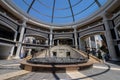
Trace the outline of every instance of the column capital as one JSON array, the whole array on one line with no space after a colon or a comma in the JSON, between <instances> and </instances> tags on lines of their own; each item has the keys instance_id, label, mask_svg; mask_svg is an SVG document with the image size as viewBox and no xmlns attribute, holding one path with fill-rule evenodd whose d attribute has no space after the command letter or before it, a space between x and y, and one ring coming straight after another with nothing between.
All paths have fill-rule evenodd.
<instances>
[{"instance_id":1,"label":"column capital","mask_svg":"<svg viewBox=\"0 0 120 80\"><path fill-rule=\"evenodd\" d=\"M75 29L77 28L77 25L73 25L72 28Z\"/></svg>"},{"instance_id":2,"label":"column capital","mask_svg":"<svg viewBox=\"0 0 120 80\"><path fill-rule=\"evenodd\" d=\"M101 17L104 19L108 19L113 16L112 15L112 14L105 11L101 14Z\"/></svg>"},{"instance_id":3,"label":"column capital","mask_svg":"<svg viewBox=\"0 0 120 80\"><path fill-rule=\"evenodd\" d=\"M107 13L105 12L101 15L103 19L102 22L103 20L103 23L107 21L108 20Z\"/></svg>"},{"instance_id":4,"label":"column capital","mask_svg":"<svg viewBox=\"0 0 120 80\"><path fill-rule=\"evenodd\" d=\"M28 18L23 18L22 21L22 25L26 25L26 23L28 20Z\"/></svg>"},{"instance_id":5,"label":"column capital","mask_svg":"<svg viewBox=\"0 0 120 80\"><path fill-rule=\"evenodd\" d=\"M53 27L50 28L50 33L53 33Z\"/></svg>"},{"instance_id":6,"label":"column capital","mask_svg":"<svg viewBox=\"0 0 120 80\"><path fill-rule=\"evenodd\" d=\"M50 31L53 31L53 28L50 28Z\"/></svg>"},{"instance_id":7,"label":"column capital","mask_svg":"<svg viewBox=\"0 0 120 80\"><path fill-rule=\"evenodd\" d=\"M75 30L74 31L72 31L76 33L77 29L77 26L75 25L71 27Z\"/></svg>"},{"instance_id":8,"label":"column capital","mask_svg":"<svg viewBox=\"0 0 120 80\"><path fill-rule=\"evenodd\" d=\"M28 21L28 18L24 17L25 18L22 18L23 23L24 21Z\"/></svg>"}]
</instances>

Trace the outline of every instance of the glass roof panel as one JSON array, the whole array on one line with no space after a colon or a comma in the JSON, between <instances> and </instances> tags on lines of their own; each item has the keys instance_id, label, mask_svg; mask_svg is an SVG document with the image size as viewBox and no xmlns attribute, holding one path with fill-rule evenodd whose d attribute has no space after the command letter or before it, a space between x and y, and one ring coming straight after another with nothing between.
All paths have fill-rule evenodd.
<instances>
[{"instance_id":1,"label":"glass roof panel","mask_svg":"<svg viewBox=\"0 0 120 80\"><path fill-rule=\"evenodd\" d=\"M66 16L70 16L70 18L72 14L71 13L70 9L66 9L64 10L55 10L54 13L54 18L66 18Z\"/></svg>"},{"instance_id":2,"label":"glass roof panel","mask_svg":"<svg viewBox=\"0 0 120 80\"><path fill-rule=\"evenodd\" d=\"M73 21L72 17L68 18L54 18L54 23L59 24L57 25L62 25L67 24L71 22L73 22Z\"/></svg>"},{"instance_id":3,"label":"glass roof panel","mask_svg":"<svg viewBox=\"0 0 120 80\"><path fill-rule=\"evenodd\" d=\"M98 3L94 1L97 1L95 0L12 0L12 2L22 10L27 13L34 18L39 20L45 23L48 23L57 25L63 24L61 25L68 23L66 24L71 23L72 23L80 21L80 20L85 18L89 16L99 9L101 7L108 1L106 0L96 0L98 1Z\"/></svg>"},{"instance_id":4,"label":"glass roof panel","mask_svg":"<svg viewBox=\"0 0 120 80\"><path fill-rule=\"evenodd\" d=\"M95 3L94 0L91 0L91 1L90 0L83 0L80 4L74 7L73 7L73 12L74 12L74 14L75 16L81 14L83 12L87 10L90 10L90 7ZM88 1L90 1L89 3ZM87 2L88 2L88 3Z\"/></svg>"},{"instance_id":5,"label":"glass roof panel","mask_svg":"<svg viewBox=\"0 0 120 80\"><path fill-rule=\"evenodd\" d=\"M49 23L51 20L51 18L49 17L44 16L43 18L43 15L38 15L40 14L33 10L30 10L29 14L31 15L29 16L32 16L36 19L40 20L41 22L45 22Z\"/></svg>"},{"instance_id":6,"label":"glass roof panel","mask_svg":"<svg viewBox=\"0 0 120 80\"><path fill-rule=\"evenodd\" d=\"M64 8L69 7L68 2L68 0L56 0L55 9L60 9ZM64 5L64 6L63 7L63 5Z\"/></svg>"},{"instance_id":7,"label":"glass roof panel","mask_svg":"<svg viewBox=\"0 0 120 80\"><path fill-rule=\"evenodd\" d=\"M13 3L15 3L17 7L17 6L22 9L21 10L25 11L26 13L27 9L29 8L28 7L22 0L13 0ZM32 2L29 2L28 4ZM29 1L31 1L29 0ZM22 6L21 6L22 5Z\"/></svg>"},{"instance_id":8,"label":"glass roof panel","mask_svg":"<svg viewBox=\"0 0 120 80\"><path fill-rule=\"evenodd\" d=\"M52 8L53 6L53 0L35 0L37 1L43 6L47 7L48 8Z\"/></svg>"},{"instance_id":9,"label":"glass roof panel","mask_svg":"<svg viewBox=\"0 0 120 80\"><path fill-rule=\"evenodd\" d=\"M80 14L76 15L75 17L76 21L80 21L78 20L83 19L87 17L88 16L89 16L97 10L99 9L97 8L99 8L97 4L93 3L93 4L88 7L90 8L85 8L84 11L81 11ZM87 15L87 16L86 17L86 15Z\"/></svg>"},{"instance_id":10,"label":"glass roof panel","mask_svg":"<svg viewBox=\"0 0 120 80\"><path fill-rule=\"evenodd\" d=\"M49 9L44 6L43 6L37 1L35 1L32 7L33 9L34 10L38 12L42 15L47 14L45 15L51 16L52 14L52 9Z\"/></svg>"},{"instance_id":11,"label":"glass roof panel","mask_svg":"<svg viewBox=\"0 0 120 80\"><path fill-rule=\"evenodd\" d=\"M106 0L98 0L102 6L103 5L108 1Z\"/></svg>"}]
</instances>

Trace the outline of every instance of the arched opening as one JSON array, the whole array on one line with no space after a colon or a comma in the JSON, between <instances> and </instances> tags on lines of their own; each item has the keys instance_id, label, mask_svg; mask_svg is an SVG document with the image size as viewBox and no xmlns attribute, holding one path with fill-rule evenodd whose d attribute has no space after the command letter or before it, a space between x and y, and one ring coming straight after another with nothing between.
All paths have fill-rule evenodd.
<instances>
[{"instance_id":1,"label":"arched opening","mask_svg":"<svg viewBox=\"0 0 120 80\"><path fill-rule=\"evenodd\" d=\"M73 39L67 38L59 38L54 40L54 45L66 45L73 46Z\"/></svg>"},{"instance_id":2,"label":"arched opening","mask_svg":"<svg viewBox=\"0 0 120 80\"><path fill-rule=\"evenodd\" d=\"M26 35L25 40L24 38L24 43L39 44L42 45L47 45L48 43L47 39L39 35Z\"/></svg>"},{"instance_id":3,"label":"arched opening","mask_svg":"<svg viewBox=\"0 0 120 80\"><path fill-rule=\"evenodd\" d=\"M43 46L47 46L48 44L48 40L45 38L39 35L26 35L23 42L24 42L25 46L23 47L22 47L20 55L22 59L23 58L24 58L28 56L28 55L32 55L32 57L35 57L36 56L38 52L42 51L46 48ZM42 46L44 47L41 47Z\"/></svg>"},{"instance_id":4,"label":"arched opening","mask_svg":"<svg viewBox=\"0 0 120 80\"><path fill-rule=\"evenodd\" d=\"M98 57L99 59L101 55L102 57L100 58L103 58L107 60L110 58L109 53L107 46L106 39L104 33L96 33L92 34L86 35L81 38L80 37L81 44L82 42L81 46L82 50L86 51L88 54L93 54L91 55ZM103 53L105 54L102 54Z\"/></svg>"},{"instance_id":5,"label":"arched opening","mask_svg":"<svg viewBox=\"0 0 120 80\"><path fill-rule=\"evenodd\" d=\"M0 59L7 59L8 57L12 52L11 52L13 45L14 45L12 41L13 41L15 37L14 38L15 32L15 31L9 27L4 25L0 24L0 52L1 50L0 55ZM11 40L11 41L10 42L10 40Z\"/></svg>"}]
</instances>

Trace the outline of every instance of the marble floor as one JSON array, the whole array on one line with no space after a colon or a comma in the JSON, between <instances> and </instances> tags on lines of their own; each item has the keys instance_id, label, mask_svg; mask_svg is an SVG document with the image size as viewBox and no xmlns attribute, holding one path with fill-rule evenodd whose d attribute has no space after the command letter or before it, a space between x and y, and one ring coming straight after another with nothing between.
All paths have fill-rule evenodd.
<instances>
[{"instance_id":1,"label":"marble floor","mask_svg":"<svg viewBox=\"0 0 120 80\"><path fill-rule=\"evenodd\" d=\"M120 78L120 62L113 62L109 61L111 62L100 63L94 64L92 68L85 70L77 71L79 70L70 71L66 71L66 73L52 73L48 72L50 73L40 72L31 72L23 70L22 71L19 67L19 64L21 60L0 60L0 80L119 80Z\"/></svg>"}]
</instances>

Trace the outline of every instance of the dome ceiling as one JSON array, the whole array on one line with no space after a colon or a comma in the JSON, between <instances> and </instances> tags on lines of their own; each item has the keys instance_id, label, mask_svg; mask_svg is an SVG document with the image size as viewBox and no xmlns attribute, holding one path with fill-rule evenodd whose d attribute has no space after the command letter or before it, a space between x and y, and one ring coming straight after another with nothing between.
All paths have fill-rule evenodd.
<instances>
[{"instance_id":1,"label":"dome ceiling","mask_svg":"<svg viewBox=\"0 0 120 80\"><path fill-rule=\"evenodd\" d=\"M61 25L74 23L80 21L80 20L85 18L89 16L99 9L101 7L108 1L106 0L12 0L13 3L17 6L23 11L36 19L44 23L57 25Z\"/></svg>"}]
</instances>

